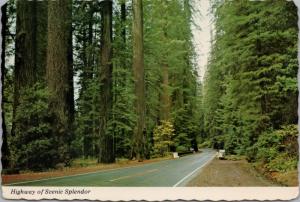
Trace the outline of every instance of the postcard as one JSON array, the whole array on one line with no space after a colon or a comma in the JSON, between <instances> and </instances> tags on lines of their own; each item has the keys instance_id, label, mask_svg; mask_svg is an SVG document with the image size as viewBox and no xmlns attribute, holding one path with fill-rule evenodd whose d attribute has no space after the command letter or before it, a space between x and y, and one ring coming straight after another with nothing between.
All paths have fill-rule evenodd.
<instances>
[{"instance_id":1,"label":"postcard","mask_svg":"<svg viewBox=\"0 0 300 202\"><path fill-rule=\"evenodd\" d=\"M1 121L2 137L1 162L2 198L7 199L40 200L44 199L121 201L140 200L155 201L174 200L289 200L297 198L299 193L298 168L299 149L298 136L298 26L297 1L190 0L9 0L2 3L1 12L1 48Z\"/></svg>"}]
</instances>

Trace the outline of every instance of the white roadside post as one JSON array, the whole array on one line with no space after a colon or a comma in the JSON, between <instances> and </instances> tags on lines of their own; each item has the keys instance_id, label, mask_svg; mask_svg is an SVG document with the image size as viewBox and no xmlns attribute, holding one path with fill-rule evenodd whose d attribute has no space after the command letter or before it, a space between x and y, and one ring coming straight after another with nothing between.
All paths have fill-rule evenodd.
<instances>
[{"instance_id":1,"label":"white roadside post","mask_svg":"<svg viewBox=\"0 0 300 202\"><path fill-rule=\"evenodd\" d=\"M173 152L173 156L174 160L175 158L179 158L178 152Z\"/></svg>"},{"instance_id":2,"label":"white roadside post","mask_svg":"<svg viewBox=\"0 0 300 202\"><path fill-rule=\"evenodd\" d=\"M218 153L218 158L221 159L225 159L225 150L219 150Z\"/></svg>"}]
</instances>

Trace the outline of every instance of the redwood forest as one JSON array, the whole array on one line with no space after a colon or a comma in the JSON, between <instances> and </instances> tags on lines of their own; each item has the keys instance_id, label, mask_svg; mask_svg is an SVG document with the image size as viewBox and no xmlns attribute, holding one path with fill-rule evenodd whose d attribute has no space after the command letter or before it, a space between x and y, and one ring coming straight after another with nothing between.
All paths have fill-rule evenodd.
<instances>
[{"instance_id":1,"label":"redwood forest","mask_svg":"<svg viewBox=\"0 0 300 202\"><path fill-rule=\"evenodd\" d=\"M296 173L298 160L297 125L298 92L297 83L298 62L297 57L298 37L297 8L292 1L248 1L244 0L228 1L219 0L209 1L210 27L201 26L200 20L204 15L196 4L207 0L96 0L92 1L64 0L10 0L1 7L2 37L1 71L2 91L2 157L3 175L71 167L80 159L82 166L89 166L88 162L99 164L114 164L126 160L142 163L150 159L166 158L176 152L181 156L201 152L202 148L224 149L228 155L242 156L264 173ZM209 41L210 49L205 67L199 67L199 49L203 47L193 31L209 29L210 38L200 40Z\"/></svg>"}]
</instances>

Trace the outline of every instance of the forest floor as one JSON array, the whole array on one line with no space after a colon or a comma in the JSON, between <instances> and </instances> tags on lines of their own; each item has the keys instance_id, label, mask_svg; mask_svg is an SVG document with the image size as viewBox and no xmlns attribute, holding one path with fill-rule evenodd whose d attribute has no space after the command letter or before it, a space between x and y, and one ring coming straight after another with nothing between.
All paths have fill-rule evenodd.
<instances>
[{"instance_id":1,"label":"forest floor","mask_svg":"<svg viewBox=\"0 0 300 202\"><path fill-rule=\"evenodd\" d=\"M151 159L142 161L144 162L139 162L136 160L126 160L124 159L112 164L97 164L97 160L93 159L89 160L78 159L74 161L73 165L70 167L52 170L47 171L43 172L26 172L18 174L4 175L2 175L2 184L7 184L26 181L37 180L48 178L67 176L77 175L78 174L94 172L102 170L106 170L117 169L121 168L130 167L162 161L172 159L172 155L167 157Z\"/></svg>"},{"instance_id":2,"label":"forest floor","mask_svg":"<svg viewBox=\"0 0 300 202\"><path fill-rule=\"evenodd\" d=\"M240 186L238 187L244 186L248 187L267 186L282 186L268 179L254 169L255 168L244 159L224 160L220 160L215 158L212 162L204 167L198 175L187 184L187 186L208 187L235 187Z\"/></svg>"}]
</instances>

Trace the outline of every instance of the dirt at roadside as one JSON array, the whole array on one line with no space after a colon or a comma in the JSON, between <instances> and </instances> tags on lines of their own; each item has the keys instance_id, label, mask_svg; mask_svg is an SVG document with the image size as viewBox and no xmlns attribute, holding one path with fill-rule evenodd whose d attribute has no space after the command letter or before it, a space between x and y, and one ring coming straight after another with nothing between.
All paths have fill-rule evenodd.
<instances>
[{"instance_id":1,"label":"dirt at roadside","mask_svg":"<svg viewBox=\"0 0 300 202\"><path fill-rule=\"evenodd\" d=\"M187 186L208 187L231 187L236 186L234 187L241 186L251 187L264 186L281 186L270 181L265 178L260 174L249 164L248 164L246 160L235 160L237 161L229 160L220 160L216 158L209 164L202 169L197 176L188 183Z\"/></svg>"}]
</instances>

